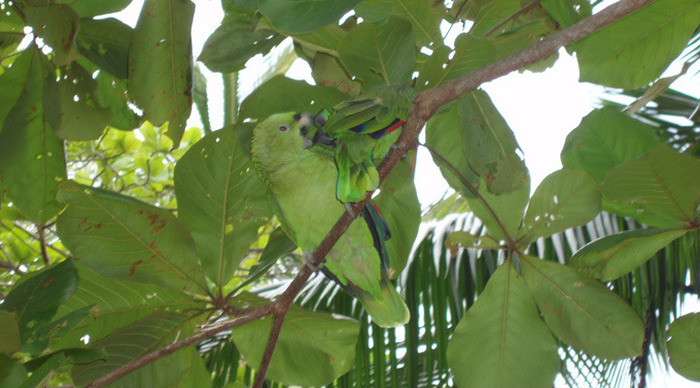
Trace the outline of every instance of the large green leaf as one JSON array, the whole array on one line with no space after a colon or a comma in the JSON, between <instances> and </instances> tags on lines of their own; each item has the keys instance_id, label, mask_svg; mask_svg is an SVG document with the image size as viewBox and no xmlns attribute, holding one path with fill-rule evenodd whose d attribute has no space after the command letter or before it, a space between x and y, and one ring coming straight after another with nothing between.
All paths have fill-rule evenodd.
<instances>
[{"instance_id":1,"label":"large green leaf","mask_svg":"<svg viewBox=\"0 0 700 388\"><path fill-rule=\"evenodd\" d=\"M192 146L175 167L175 190L178 202L178 215L182 221L192 232L200 262L206 275L220 287L226 284L232 277L251 244L256 240L258 229L270 219L270 213L265 188L248 156L243 150L234 131L230 128L211 133Z\"/></svg>"},{"instance_id":2,"label":"large green leaf","mask_svg":"<svg viewBox=\"0 0 700 388\"><path fill-rule=\"evenodd\" d=\"M604 281L613 280L635 269L648 260L658 251L688 231L683 229L641 229L637 230L624 232L604 237L585 246L575 253L571 260L570 265L585 273Z\"/></svg>"},{"instance_id":3,"label":"large green leaf","mask_svg":"<svg viewBox=\"0 0 700 388\"><path fill-rule=\"evenodd\" d=\"M344 318L337 318L327 314L307 311L292 304L286 316L269 368L267 378L288 385L317 386L328 384L345 373L352 367L355 356L355 348L360 327L356 321ZM246 358L251 368L258 368L266 346L272 320L270 316L233 329L232 337L237 347ZM241 295L247 303L258 304L264 301L260 298L249 295Z\"/></svg>"},{"instance_id":4,"label":"large green leaf","mask_svg":"<svg viewBox=\"0 0 700 388\"><path fill-rule=\"evenodd\" d=\"M497 269L490 279L484 290L456 327L448 348L448 361L456 383L461 387L551 387L558 365L557 344L541 318L522 278L509 261Z\"/></svg>"},{"instance_id":5,"label":"large green leaf","mask_svg":"<svg viewBox=\"0 0 700 388\"><path fill-rule=\"evenodd\" d=\"M14 360L9 356L4 354L0 354L0 385L2 388L21 387L21 384L27 379L27 372L25 368L21 363Z\"/></svg>"},{"instance_id":6,"label":"large green leaf","mask_svg":"<svg viewBox=\"0 0 700 388\"><path fill-rule=\"evenodd\" d=\"M46 5L40 5L36 6L26 5L23 10L26 17L27 24L32 27L32 32L36 35L41 37L45 43L51 47L53 55L52 60L56 66L64 66L69 64L80 56L74 41L78 31L80 22L79 17L70 6L62 4L57 4L46 2Z\"/></svg>"},{"instance_id":7,"label":"large green leaf","mask_svg":"<svg viewBox=\"0 0 700 388\"><path fill-rule=\"evenodd\" d=\"M30 57L29 69L22 93L16 103L7 116L0 134L0 178L8 196L19 209L31 220L42 223L54 217L63 206L55 200L58 185L66 176L64 151L62 142L53 132L60 124L60 112L58 108L55 80L56 76L55 72L39 51L33 48L27 50L22 56Z\"/></svg>"},{"instance_id":8,"label":"large green leaf","mask_svg":"<svg viewBox=\"0 0 700 388\"><path fill-rule=\"evenodd\" d=\"M2 132L2 123L4 123L6 116L15 105L23 92L32 61L35 57L31 49L26 52L17 56L10 68L4 70L0 77L0 84L3 86L0 89L0 132Z\"/></svg>"},{"instance_id":9,"label":"large green leaf","mask_svg":"<svg viewBox=\"0 0 700 388\"><path fill-rule=\"evenodd\" d=\"M14 314L8 312L0 311L0 327L4 328L0 334L0 354L8 355L10 356L21 349L21 335L18 323L17 318ZM2 381L1 376L0 381Z\"/></svg>"},{"instance_id":10,"label":"large green leaf","mask_svg":"<svg viewBox=\"0 0 700 388\"><path fill-rule=\"evenodd\" d=\"M405 266L419 228L421 220L421 208L418 199L414 182L415 154L411 153L409 157L398 162L387 178L380 187L380 194L372 200L378 207L382 216L386 220L392 237L386 242L390 264L389 278L394 278L399 275Z\"/></svg>"},{"instance_id":11,"label":"large green leaf","mask_svg":"<svg viewBox=\"0 0 700 388\"><path fill-rule=\"evenodd\" d=\"M118 279L140 281L192 292L203 292L207 289L203 273L196 257L194 243L188 229L167 210L161 209L115 193L81 186L72 181L65 181L62 186L57 198L68 205L57 221L57 232L62 241L87 267L101 275Z\"/></svg>"},{"instance_id":12,"label":"large green leaf","mask_svg":"<svg viewBox=\"0 0 700 388\"><path fill-rule=\"evenodd\" d=\"M261 119L266 118L274 113L287 112L306 112L315 114L324 108L330 108L340 102L348 99L347 95L334 88L313 86L303 81L293 80L280 75L270 79L259 87L244 100L241 105L240 118Z\"/></svg>"},{"instance_id":13,"label":"large green leaf","mask_svg":"<svg viewBox=\"0 0 700 388\"><path fill-rule=\"evenodd\" d=\"M317 51L313 57L312 68L312 76L317 85L337 88L339 90L349 95L357 95L361 90L361 83L350 78L336 57Z\"/></svg>"},{"instance_id":14,"label":"large green leaf","mask_svg":"<svg viewBox=\"0 0 700 388\"><path fill-rule=\"evenodd\" d=\"M82 17L88 17L117 12L125 8L133 1L131 0L55 0L54 3L62 3L70 5L75 12Z\"/></svg>"},{"instance_id":15,"label":"large green leaf","mask_svg":"<svg viewBox=\"0 0 700 388\"><path fill-rule=\"evenodd\" d=\"M91 348L97 349L103 348L107 355L106 359L84 364L76 364L72 370L73 381L78 385L84 385L179 338L192 334L185 316L169 312L162 311L152 313L130 325L114 331L106 337L91 344ZM155 388L188 387L198 388L210 386L211 382L201 357L194 347L188 347L157 360L126 375L109 386L116 387L151 387Z\"/></svg>"},{"instance_id":16,"label":"large green leaf","mask_svg":"<svg viewBox=\"0 0 700 388\"><path fill-rule=\"evenodd\" d=\"M156 310L165 310L173 312L192 311L205 308L203 304L193 301L192 297L177 290L170 290L151 284L146 284L132 281L118 280L100 276L81 265L77 264L79 283L74 295L59 307L56 315L61 316L85 308L91 308L91 314L74 329L60 337L52 339L50 346L53 350L80 347L84 345L84 336L89 336L90 342L98 341L111 333L115 330L131 324Z\"/></svg>"},{"instance_id":17,"label":"large green leaf","mask_svg":"<svg viewBox=\"0 0 700 388\"><path fill-rule=\"evenodd\" d=\"M97 94L97 83L87 71L75 62L67 67L62 68L62 73L58 83L61 113L60 127L55 129L56 135L65 140L82 141L98 139L112 118L112 111L99 105Z\"/></svg>"},{"instance_id":18,"label":"large green leaf","mask_svg":"<svg viewBox=\"0 0 700 388\"><path fill-rule=\"evenodd\" d=\"M376 0L374 1L363 1L359 3L355 9L356 14L365 20L370 22L379 23L394 15L400 16L411 22L417 46L428 46L434 43L438 44L442 44L442 39L439 27L442 19L442 9L434 3L423 0Z\"/></svg>"},{"instance_id":19,"label":"large green leaf","mask_svg":"<svg viewBox=\"0 0 700 388\"><path fill-rule=\"evenodd\" d=\"M22 339L22 346L33 346L28 340L36 330L44 324L49 322L56 313L58 307L70 297L77 287L78 278L75 266L71 260L66 260L55 265L34 273L26 278L9 293L0 306L0 311L10 312L16 315ZM38 352L44 349L32 349Z\"/></svg>"},{"instance_id":20,"label":"large green leaf","mask_svg":"<svg viewBox=\"0 0 700 388\"><path fill-rule=\"evenodd\" d=\"M561 153L561 160L564 167L584 170L591 174L598 182L602 181L607 171L625 162L643 155L651 150L659 142L654 128L611 108L605 108L592 111L582 120L579 126L568 134Z\"/></svg>"},{"instance_id":21,"label":"large green leaf","mask_svg":"<svg viewBox=\"0 0 700 388\"><path fill-rule=\"evenodd\" d=\"M571 46L576 51L580 69L580 80L597 83L612 87L631 89L644 86L659 77L666 68L683 50L696 29L700 18L700 3L696 0L657 0L628 16L590 35Z\"/></svg>"},{"instance_id":22,"label":"large green leaf","mask_svg":"<svg viewBox=\"0 0 700 388\"><path fill-rule=\"evenodd\" d=\"M700 382L700 313L693 313L681 317L674 321L669 327L667 333L667 343L669 359L674 370L688 379Z\"/></svg>"},{"instance_id":23,"label":"large green leaf","mask_svg":"<svg viewBox=\"0 0 700 388\"><path fill-rule=\"evenodd\" d=\"M386 24L380 26L370 23L363 23L358 26L347 35L338 48L339 58L351 75L355 75L363 82L364 90L380 85L401 84L406 84L410 82L415 66L415 49L411 24L401 18L391 17Z\"/></svg>"},{"instance_id":24,"label":"large green leaf","mask_svg":"<svg viewBox=\"0 0 700 388\"><path fill-rule=\"evenodd\" d=\"M285 37L270 30L257 27L260 17L254 10L235 7L228 7L224 18L221 24L208 38L198 59L206 65L210 70L225 73L238 71L244 68L247 61L257 54L265 55L275 46L279 44Z\"/></svg>"},{"instance_id":25,"label":"large green leaf","mask_svg":"<svg viewBox=\"0 0 700 388\"><path fill-rule=\"evenodd\" d=\"M454 189L460 192L468 199L471 209L486 225L491 235L498 239L505 238L504 229L510 237L514 236L522 220L522 214L529 198L529 177L525 166L515 152L516 142L508 127L492 125L490 133L486 135L471 133L482 131L482 127L478 125L468 125L469 117L465 116L471 110L466 107L461 109L462 104L477 106L466 99L478 100L470 94L431 118L428 122L426 130L426 143L434 153L433 158L447 181ZM502 166L516 166L516 169L504 168L503 177L495 178L489 167L476 159L483 152L475 149L475 140L488 141L486 145L496 155L488 155L488 161L501 162ZM495 179L507 186L511 185L508 193L494 194L489 188L489 181L493 187ZM484 175L480 177L472 164L472 160ZM505 158L511 159L513 163L505 162ZM477 108L476 115L483 115ZM508 181L508 176L515 181ZM477 155L469 155L475 151Z\"/></svg>"},{"instance_id":26,"label":"large green leaf","mask_svg":"<svg viewBox=\"0 0 700 388\"><path fill-rule=\"evenodd\" d=\"M600 212L601 204L601 197L597 183L589 174L582 170L562 169L547 176L536 189L529 203L523 222L523 227L519 234L525 241L532 241L539 237L546 237L571 227L582 225L594 218Z\"/></svg>"},{"instance_id":27,"label":"large green leaf","mask_svg":"<svg viewBox=\"0 0 700 388\"><path fill-rule=\"evenodd\" d=\"M700 161L691 156L679 153L665 144L659 144L648 154L641 158L629 161L607 173L601 189L605 200L609 201L613 206L611 210L656 227L682 227L693 222L697 219L700 200Z\"/></svg>"},{"instance_id":28,"label":"large green leaf","mask_svg":"<svg viewBox=\"0 0 700 388\"><path fill-rule=\"evenodd\" d=\"M80 53L94 63L101 69L120 79L126 79L128 76L128 64L129 44L131 40L132 28L117 19L111 18L97 20L89 19L83 19L76 40Z\"/></svg>"},{"instance_id":29,"label":"large green leaf","mask_svg":"<svg viewBox=\"0 0 700 388\"><path fill-rule=\"evenodd\" d=\"M183 135L186 122L190 115L192 100L191 96L192 82L192 53L190 31L195 7L190 0L146 0L131 38L129 49L129 93L138 106L143 110L145 119L157 126L169 122L166 135L173 140L173 147L177 148Z\"/></svg>"},{"instance_id":30,"label":"large green leaf","mask_svg":"<svg viewBox=\"0 0 700 388\"><path fill-rule=\"evenodd\" d=\"M457 8L461 12L459 16L475 22L469 31L471 35L480 37L485 35L495 28L520 11L522 7L520 0L473 0L465 3L464 5Z\"/></svg>"},{"instance_id":31,"label":"large green leaf","mask_svg":"<svg viewBox=\"0 0 700 388\"><path fill-rule=\"evenodd\" d=\"M567 344L574 348L599 357L609 359L619 359L641 355L644 330L642 322L638 315L624 300L597 281L566 266L529 256L520 256L522 271L528 287L544 319L551 331Z\"/></svg>"},{"instance_id":32,"label":"large green leaf","mask_svg":"<svg viewBox=\"0 0 700 388\"><path fill-rule=\"evenodd\" d=\"M360 0L258 0L258 5L261 11L275 28L288 33L307 33L338 21L341 17L353 8Z\"/></svg>"},{"instance_id":33,"label":"large green leaf","mask_svg":"<svg viewBox=\"0 0 700 388\"><path fill-rule=\"evenodd\" d=\"M486 181L489 191L495 194L501 194L513 191L524 186L529 180L528 170L518 153L520 148L511 129L493 104L487 93L482 90L476 90L459 99L457 105L453 105L452 109L458 109L459 126L458 130L463 133L462 142L463 151L471 168ZM440 136L446 136L446 129L440 128Z\"/></svg>"}]
</instances>

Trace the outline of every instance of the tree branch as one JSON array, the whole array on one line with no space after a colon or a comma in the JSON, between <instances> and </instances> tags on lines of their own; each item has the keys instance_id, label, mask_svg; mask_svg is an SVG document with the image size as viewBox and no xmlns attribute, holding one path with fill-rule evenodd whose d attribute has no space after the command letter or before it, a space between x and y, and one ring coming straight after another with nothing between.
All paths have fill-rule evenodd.
<instances>
[{"instance_id":1,"label":"tree branch","mask_svg":"<svg viewBox=\"0 0 700 388\"><path fill-rule=\"evenodd\" d=\"M102 387L151 362L155 361L180 349L196 343L207 338L209 338L222 331L230 329L261 318L272 313L272 304L269 304L248 309L246 315L218 324L211 328L203 331L184 340L162 347L111 372L92 382L85 386L85 388L93 388Z\"/></svg>"},{"instance_id":2,"label":"tree branch","mask_svg":"<svg viewBox=\"0 0 700 388\"><path fill-rule=\"evenodd\" d=\"M428 119L434 115L438 108L485 83L547 57L562 47L572 43L614 22L651 3L656 0L622 0L606 8L606 9L517 52L436 88L420 92L414 100L414 105L403 127L401 135L378 168L380 182L384 180L400 159L406 152L417 147L418 135ZM274 350L281 328L284 315L313 272L308 266L303 266L285 291L274 301L266 305L251 310L227 324L204 332L180 342L169 345L132 362L92 383L87 387L98 387L109 383L138 368L178 349L214 335L219 332L273 314L273 323L267 348ZM364 200L350 205L351 213L345 211L317 248L308 254L312 264L319 265L351 223L364 207L373 193L368 192ZM269 365L271 350L269 358L264 358L259 367L254 386L259 388L264 382L264 373Z\"/></svg>"}]
</instances>

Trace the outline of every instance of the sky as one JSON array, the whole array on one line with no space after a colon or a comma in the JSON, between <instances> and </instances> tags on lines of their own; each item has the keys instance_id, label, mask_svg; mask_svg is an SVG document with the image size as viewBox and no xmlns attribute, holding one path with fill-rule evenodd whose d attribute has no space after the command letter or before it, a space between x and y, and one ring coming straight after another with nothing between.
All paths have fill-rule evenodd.
<instances>
[{"instance_id":1,"label":"sky","mask_svg":"<svg viewBox=\"0 0 700 388\"><path fill-rule=\"evenodd\" d=\"M567 134L579 124L582 118L598 105L604 89L597 85L578 82L578 69L576 60L562 49L559 53L559 59L553 67L541 73L526 72L522 73L515 72L482 85L515 134L530 172L532 191L549 174L561 168L560 155ZM416 185L420 202L424 208L440 199L450 189L425 149L419 148L416 175ZM223 16L219 0L197 0L193 25L193 51L196 58L199 54L207 37L218 27ZM222 88L219 74L211 73L202 65L202 70L209 79L209 105L213 128L220 128L222 121ZM696 75L700 70L700 64L696 64L673 85L675 89L691 95L700 96L700 86ZM692 383L671 371L671 377L649 381L649 387L700 388L700 383ZM128 8L114 16L132 26L136 24L143 0L134 0ZM286 75L291 78L303 79L311 83L310 70L305 62L297 59ZM240 75L239 79L255 79L257 70L263 59L256 56L247 65L253 70L244 70ZM686 301L685 306L690 311L700 311L700 302L695 298ZM665 76L675 74L680 70L680 64L674 64L666 71ZM198 116L195 112L187 125L201 126ZM602 8L613 1L605 0ZM555 386L563 386L559 380Z\"/></svg>"}]
</instances>

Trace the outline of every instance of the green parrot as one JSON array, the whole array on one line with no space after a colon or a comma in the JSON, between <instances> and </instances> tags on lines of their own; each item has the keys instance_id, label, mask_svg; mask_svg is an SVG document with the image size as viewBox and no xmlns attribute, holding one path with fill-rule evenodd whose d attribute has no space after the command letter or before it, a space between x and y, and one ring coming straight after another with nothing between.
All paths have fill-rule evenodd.
<instances>
[{"instance_id":1,"label":"green parrot","mask_svg":"<svg viewBox=\"0 0 700 388\"><path fill-rule=\"evenodd\" d=\"M379 177L376 166L381 161L401 132L395 131L403 125L413 104L414 90L406 85L387 85L372 89L334 107L332 112L323 109L314 119L322 128L314 134L313 141L325 145L331 145L334 150L338 174L336 194L341 202L357 202L363 200L366 191L374 191L379 186Z\"/></svg>"},{"instance_id":2,"label":"green parrot","mask_svg":"<svg viewBox=\"0 0 700 388\"><path fill-rule=\"evenodd\" d=\"M258 124L253 131L252 156L256 168L267 187L271 207L278 218L284 230L304 253L316 248L345 210L345 206L336 198L336 185L338 173L332 153L310 150L312 143L307 137L310 130L315 130L313 116L305 114L283 113L273 115ZM362 218L355 219L327 256L321 269L333 278L347 291L359 299L375 323L383 327L394 327L405 324L409 319L409 312L403 300L390 282L386 272L388 265L383 239L389 230L371 206L367 206Z\"/></svg>"}]
</instances>

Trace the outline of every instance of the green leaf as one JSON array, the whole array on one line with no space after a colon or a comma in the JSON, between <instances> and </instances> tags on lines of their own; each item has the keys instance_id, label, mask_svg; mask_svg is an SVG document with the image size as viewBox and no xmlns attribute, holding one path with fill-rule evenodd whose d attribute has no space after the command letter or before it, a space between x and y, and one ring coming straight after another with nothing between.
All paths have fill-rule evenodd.
<instances>
[{"instance_id":1,"label":"green leaf","mask_svg":"<svg viewBox=\"0 0 700 388\"><path fill-rule=\"evenodd\" d=\"M467 96L431 118L427 123L426 134L426 143L433 154L433 159L440 169L443 176L452 187L463 194L468 201L472 210L486 225L491 235L498 240L505 238L503 228L510 237L514 236L522 220L522 214L529 198L529 177L525 168L513 148L503 153L504 157L517 159L524 170L514 171L511 178L516 179L510 192L502 194L495 194L489 190L488 178L493 185L494 177L489 177L489 166L485 166L468 153L474 150L476 136L468 131L479 131L481 126L472 126L462 129L463 122L469 120L463 116L469 109L460 109L463 99L471 99L475 101L477 97ZM512 137L512 133L504 132L507 128L501 128L485 138L490 142L494 142L489 148L500 154L504 145L517 146ZM487 175L480 178L471 164L472 160ZM513 139L510 141L499 139L496 134ZM489 160L499 160L498 155L490 155ZM506 183L505 179L500 181Z\"/></svg>"},{"instance_id":2,"label":"green leaf","mask_svg":"<svg viewBox=\"0 0 700 388\"><path fill-rule=\"evenodd\" d=\"M9 69L3 69L4 71L0 76L0 84L3 86L0 89L0 132L2 132L2 123L4 123L7 116L10 111L15 105L22 94L25 86L32 61L35 57L34 50L28 50L17 56Z\"/></svg>"},{"instance_id":3,"label":"green leaf","mask_svg":"<svg viewBox=\"0 0 700 388\"><path fill-rule=\"evenodd\" d=\"M76 38L76 42L81 54L105 71L120 79L125 80L128 76L128 62L129 46L133 29L119 20L112 18L98 20L88 19L81 20L81 24L79 32Z\"/></svg>"},{"instance_id":4,"label":"green leaf","mask_svg":"<svg viewBox=\"0 0 700 388\"><path fill-rule=\"evenodd\" d=\"M72 181L65 181L62 186L57 198L68 205L65 211L57 218L57 233L62 241L82 263L102 276L125 280L135 280L191 292L202 292L206 290L206 283L200 266L196 259L194 243L187 228L168 211L138 201L132 198L108 191L81 186Z\"/></svg>"},{"instance_id":5,"label":"green leaf","mask_svg":"<svg viewBox=\"0 0 700 388\"><path fill-rule=\"evenodd\" d=\"M350 74L358 77L363 83L364 90L380 85L401 84L406 84L410 82L415 66L415 49L411 24L400 18L390 17L387 23L381 26L370 23L363 23L359 25L347 35L338 48L339 58Z\"/></svg>"},{"instance_id":6,"label":"green leaf","mask_svg":"<svg viewBox=\"0 0 700 388\"><path fill-rule=\"evenodd\" d=\"M276 29L292 34L307 33L338 21L341 17L353 8L360 0L258 0L259 9Z\"/></svg>"},{"instance_id":7,"label":"green leaf","mask_svg":"<svg viewBox=\"0 0 700 388\"><path fill-rule=\"evenodd\" d=\"M107 359L85 364L76 364L72 370L72 377L75 384L82 386L163 346L171 343L176 339L185 337L191 333L186 316L164 311L152 313L127 327L116 330L108 336L91 344L92 349L103 348L107 355ZM155 387L206 387L211 385L210 378L203 372L205 366L195 347L188 347L157 360L126 375L110 385L116 387L133 387L140 386ZM199 381L193 381L191 375L197 376Z\"/></svg>"},{"instance_id":8,"label":"green leaf","mask_svg":"<svg viewBox=\"0 0 700 388\"><path fill-rule=\"evenodd\" d=\"M345 29L337 25L329 25L325 27L306 34L295 34L290 36L294 39L294 43L300 46L303 55L311 57L318 52L327 54L337 58L338 55L337 50L342 40L344 40L348 33Z\"/></svg>"},{"instance_id":9,"label":"green leaf","mask_svg":"<svg viewBox=\"0 0 700 388\"><path fill-rule=\"evenodd\" d=\"M116 129L130 131L140 126L142 120L129 106L129 101L127 93L127 84L111 75L106 72L99 72L96 79L97 83L97 96L100 106L110 108L113 114L112 120L108 125Z\"/></svg>"},{"instance_id":10,"label":"green leaf","mask_svg":"<svg viewBox=\"0 0 700 388\"><path fill-rule=\"evenodd\" d=\"M28 25L31 26L34 34L41 37L45 43L49 45L52 49L52 61L57 66L65 66L77 59L80 55L74 41L79 28L79 17L70 6L62 4L53 4L47 2L47 5L34 6L26 5L24 11Z\"/></svg>"},{"instance_id":11,"label":"green leaf","mask_svg":"<svg viewBox=\"0 0 700 388\"><path fill-rule=\"evenodd\" d=\"M485 182L482 180L478 187L478 196L474 196L469 192L464 192L470 207L474 214L483 222L491 236L498 240L502 240L506 238L503 228L508 237L513 238L520 226L522 221L523 213L528 202L530 191L529 182L520 188L512 192L498 195L492 193L488 190Z\"/></svg>"},{"instance_id":12,"label":"green leaf","mask_svg":"<svg viewBox=\"0 0 700 388\"><path fill-rule=\"evenodd\" d=\"M112 111L99 105L97 94L97 83L87 71L76 63L75 63L62 69L58 85L60 100L60 106L62 114L59 128L55 128L56 135L65 140L82 141L98 139L112 118Z\"/></svg>"},{"instance_id":13,"label":"green leaf","mask_svg":"<svg viewBox=\"0 0 700 388\"><path fill-rule=\"evenodd\" d=\"M674 370L686 378L691 380L700 382L700 313L691 313L678 318L669 327L667 333L667 349L670 362Z\"/></svg>"},{"instance_id":14,"label":"green leaf","mask_svg":"<svg viewBox=\"0 0 700 388\"><path fill-rule=\"evenodd\" d=\"M29 68L23 91L16 103L7 116L0 134L0 178L8 196L19 209L30 219L36 222L43 223L54 217L63 206L55 200L58 184L66 178L65 161L63 143L54 133L60 122L55 85L56 74L42 54L34 48L29 48L23 55L30 56Z\"/></svg>"},{"instance_id":15,"label":"green leaf","mask_svg":"<svg viewBox=\"0 0 700 388\"><path fill-rule=\"evenodd\" d=\"M287 385L316 386L326 385L345 373L352 367L355 356L355 348L360 328L356 321L343 318L337 318L327 314L307 311L292 304L284 320L277 345L268 370L267 377L272 380ZM233 329L232 336L236 346L245 357L250 367L257 368L262 358L270 331L272 320L270 316ZM260 304L265 300L246 294L241 296L247 303Z\"/></svg>"},{"instance_id":16,"label":"green leaf","mask_svg":"<svg viewBox=\"0 0 700 388\"><path fill-rule=\"evenodd\" d=\"M175 190L178 203L178 214L183 223L191 229L200 262L206 275L220 287L226 284L234 274L251 244L257 239L258 229L268 221L271 216L264 185L260 179L248 155L243 151L233 130L229 129L211 133L192 146L178 163L175 169Z\"/></svg>"},{"instance_id":17,"label":"green leaf","mask_svg":"<svg viewBox=\"0 0 700 388\"><path fill-rule=\"evenodd\" d=\"M131 324L151 313L158 310L167 310L173 312L204 310L204 304L193 301L192 297L177 290L169 290L155 285L129 281L117 280L100 276L79 264L77 268L80 281L76 290L69 300L62 304L59 308L56 315L67 315L74 311L86 308L91 308L91 314L83 320L79 326L69 331L59 338L53 338L49 348L56 350L73 348L84 346L84 336L88 335L91 343L97 341L107 336L115 330Z\"/></svg>"},{"instance_id":18,"label":"green leaf","mask_svg":"<svg viewBox=\"0 0 700 388\"><path fill-rule=\"evenodd\" d=\"M337 58L317 51L313 58L312 69L312 76L317 85L336 88L346 94L351 95L357 95L361 90L361 84L351 79L345 72Z\"/></svg>"},{"instance_id":19,"label":"green leaf","mask_svg":"<svg viewBox=\"0 0 700 388\"><path fill-rule=\"evenodd\" d=\"M9 388L20 387L27 378L27 372L25 368L21 363L17 362L10 357L4 354L0 354L0 387L5 388Z\"/></svg>"},{"instance_id":20,"label":"green leaf","mask_svg":"<svg viewBox=\"0 0 700 388\"><path fill-rule=\"evenodd\" d=\"M598 186L594 179L586 171L571 169L563 169L554 172L545 178L534 192L525 215L523 227L519 233L523 240L532 241L539 237L547 237L555 233L561 232L572 227L582 225L591 220L600 212L601 204L601 197Z\"/></svg>"},{"instance_id":21,"label":"green leaf","mask_svg":"<svg viewBox=\"0 0 700 388\"><path fill-rule=\"evenodd\" d=\"M614 206L612 210L620 214L632 217L651 226L660 227L682 227L691 223L696 219L700 200L700 161L691 156L679 153L665 144L659 144L648 154L641 158L629 161L608 172L601 188L604 198Z\"/></svg>"},{"instance_id":22,"label":"green leaf","mask_svg":"<svg viewBox=\"0 0 700 388\"><path fill-rule=\"evenodd\" d=\"M439 27L442 19L442 9L434 3L422 0L374 0L360 2L355 9L357 15L367 21L375 23L380 23L386 20L392 15L401 17L411 22L417 46L428 46L432 44L442 44L442 39Z\"/></svg>"},{"instance_id":23,"label":"green leaf","mask_svg":"<svg viewBox=\"0 0 700 388\"><path fill-rule=\"evenodd\" d=\"M173 140L173 148L177 148L183 135L186 122L190 115L192 101L191 97L192 81L192 60L190 31L195 7L190 0L146 0L131 38L129 49L129 93L138 106L144 110L144 118L158 127L169 121L166 135Z\"/></svg>"},{"instance_id":24,"label":"green leaf","mask_svg":"<svg viewBox=\"0 0 700 388\"><path fill-rule=\"evenodd\" d=\"M591 174L600 183L608 171L630 160L641 156L648 152L659 143L654 128L611 108L596 109L583 118L579 126L568 134L561 155L561 160L564 167L584 170Z\"/></svg>"},{"instance_id":25,"label":"green leaf","mask_svg":"<svg viewBox=\"0 0 700 388\"><path fill-rule=\"evenodd\" d=\"M603 281L613 280L635 269L648 260L658 251L688 231L684 229L642 229L640 230L628 231L604 237L585 246L575 253L571 260L570 265L577 269Z\"/></svg>"},{"instance_id":26,"label":"green leaf","mask_svg":"<svg viewBox=\"0 0 700 388\"><path fill-rule=\"evenodd\" d=\"M641 355L644 330L642 322L638 315L624 300L597 281L569 267L530 256L520 256L522 271L528 287L544 319L551 331L567 344L576 349L601 358L618 359Z\"/></svg>"},{"instance_id":27,"label":"green leaf","mask_svg":"<svg viewBox=\"0 0 700 388\"><path fill-rule=\"evenodd\" d=\"M3 329L0 333L0 354L11 356L21 348L21 343L20 330L17 319L14 314L8 312L0 311L0 325ZM4 379L0 378L0 382Z\"/></svg>"},{"instance_id":28,"label":"green leaf","mask_svg":"<svg viewBox=\"0 0 700 388\"><path fill-rule=\"evenodd\" d=\"M221 24L208 38L198 59L202 62L212 71L226 73L242 70L248 60L257 54L266 55L275 46L282 42L285 36L278 34L271 30L262 28L257 28L260 17L252 10L234 7L229 7Z\"/></svg>"},{"instance_id":29,"label":"green leaf","mask_svg":"<svg viewBox=\"0 0 700 388\"><path fill-rule=\"evenodd\" d=\"M474 0L466 3L464 7L459 7L461 17L474 21L474 23L469 31L470 35L480 37L485 35L514 15L521 10L521 0Z\"/></svg>"},{"instance_id":30,"label":"green leaf","mask_svg":"<svg viewBox=\"0 0 700 388\"><path fill-rule=\"evenodd\" d=\"M509 262L498 268L489 280L484 290L459 323L450 341L447 353L448 361L456 383L462 387L550 387L558 368L557 344L541 318L522 278Z\"/></svg>"},{"instance_id":31,"label":"green leaf","mask_svg":"<svg viewBox=\"0 0 700 388\"><path fill-rule=\"evenodd\" d=\"M478 237L466 232L459 231L455 232L450 232L445 240L445 244L448 248L453 249L460 247L464 248L487 249L498 249L502 248L498 242L489 236L482 236Z\"/></svg>"},{"instance_id":32,"label":"green leaf","mask_svg":"<svg viewBox=\"0 0 700 388\"><path fill-rule=\"evenodd\" d=\"M518 153L520 148L511 129L493 104L487 93L482 90L476 90L459 99L457 104L451 109L458 109L459 125L457 129L464 133L462 147L470 167L487 182L488 189L496 195L513 191L525 185L529 180L528 170ZM444 136L444 128L439 128L440 133Z\"/></svg>"},{"instance_id":33,"label":"green leaf","mask_svg":"<svg viewBox=\"0 0 700 388\"><path fill-rule=\"evenodd\" d=\"M89 17L116 12L120 11L130 4L133 0L53 0L57 3L64 3L70 5L75 12L82 17Z\"/></svg>"},{"instance_id":34,"label":"green leaf","mask_svg":"<svg viewBox=\"0 0 700 388\"><path fill-rule=\"evenodd\" d=\"M32 347L33 353L39 353L43 348L37 350L30 339L40 326L48 322L54 317L59 306L69 298L76 289L78 281L77 272L72 260L66 260L55 265L29 275L9 293L0 306L0 310L15 314L21 335L22 347Z\"/></svg>"},{"instance_id":35,"label":"green leaf","mask_svg":"<svg viewBox=\"0 0 700 388\"><path fill-rule=\"evenodd\" d=\"M591 15L592 8L590 2L583 0L543 0L540 4L557 22L562 28L568 27L586 17Z\"/></svg>"},{"instance_id":36,"label":"green leaf","mask_svg":"<svg viewBox=\"0 0 700 388\"><path fill-rule=\"evenodd\" d=\"M253 91L241 104L240 119L263 119L274 113L289 112L309 112L314 114L325 108L333 107L338 103L348 99L347 95L334 88L314 86L310 85L303 81L293 80L280 75L272 78Z\"/></svg>"},{"instance_id":37,"label":"green leaf","mask_svg":"<svg viewBox=\"0 0 700 388\"><path fill-rule=\"evenodd\" d=\"M389 260L389 277L393 279L399 275L405 267L419 228L421 220L421 209L414 182L415 154L411 152L407 158L399 161L380 187L380 194L371 201L376 204L389 227L391 237L386 243Z\"/></svg>"},{"instance_id":38,"label":"green leaf","mask_svg":"<svg viewBox=\"0 0 700 388\"><path fill-rule=\"evenodd\" d=\"M658 78L671 62L682 52L697 27L700 16L700 4L695 0L657 0L628 16L597 31L571 46L576 51L580 69L580 81L584 81L602 84L606 86L627 89L642 87Z\"/></svg>"}]
</instances>

